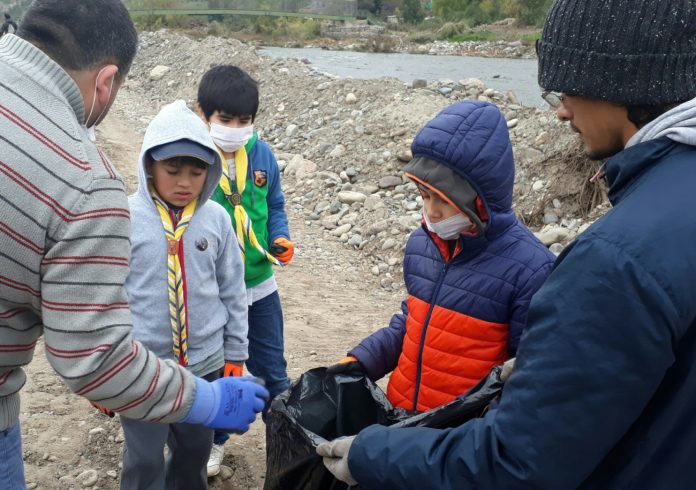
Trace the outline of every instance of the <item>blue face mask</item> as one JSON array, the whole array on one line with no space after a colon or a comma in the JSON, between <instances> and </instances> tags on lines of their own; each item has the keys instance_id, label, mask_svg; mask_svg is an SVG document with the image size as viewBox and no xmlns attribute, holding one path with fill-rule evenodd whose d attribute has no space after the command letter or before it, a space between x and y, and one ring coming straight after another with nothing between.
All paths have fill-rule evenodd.
<instances>
[{"instance_id":1,"label":"blue face mask","mask_svg":"<svg viewBox=\"0 0 696 490\"><path fill-rule=\"evenodd\" d=\"M434 223L431 222L424 207L423 208L423 214L426 224L427 229L437 235L444 240L452 240L458 238L461 233L469 230L473 225L472 221L467 216L462 213L459 213L444 220Z\"/></svg>"}]
</instances>

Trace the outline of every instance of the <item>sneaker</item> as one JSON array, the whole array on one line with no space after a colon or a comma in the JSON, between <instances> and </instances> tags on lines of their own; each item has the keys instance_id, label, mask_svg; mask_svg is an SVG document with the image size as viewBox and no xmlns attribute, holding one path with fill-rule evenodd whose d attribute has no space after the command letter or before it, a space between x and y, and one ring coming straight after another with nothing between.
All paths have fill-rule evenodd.
<instances>
[{"instance_id":1,"label":"sneaker","mask_svg":"<svg viewBox=\"0 0 696 490\"><path fill-rule=\"evenodd\" d=\"M212 447L211 452L207 466L207 473L208 477L212 477L218 475L220 472L220 468L224 455L224 445L213 444Z\"/></svg>"}]
</instances>

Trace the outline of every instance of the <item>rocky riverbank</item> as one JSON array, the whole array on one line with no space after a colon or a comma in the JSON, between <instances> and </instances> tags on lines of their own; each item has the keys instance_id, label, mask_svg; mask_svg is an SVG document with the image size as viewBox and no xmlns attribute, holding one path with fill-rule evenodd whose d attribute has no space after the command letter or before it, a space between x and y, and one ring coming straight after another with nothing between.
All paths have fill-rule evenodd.
<instances>
[{"instance_id":1,"label":"rocky riverbank","mask_svg":"<svg viewBox=\"0 0 696 490\"><path fill-rule=\"evenodd\" d=\"M407 235L420 224L422 202L414 185L403 176L403 167L410 158L410 142L420 127L445 106L468 97L497 103L506 117L517 160L515 208L520 217L557 253L607 207L601 187L585 183L594 170L574 144L576 137L556 119L551 111L522 107L513 93L499 93L476 79L459 80L417 81L410 86L391 78L376 80L340 79L320 72L301 60L272 59L258 55L254 47L234 40L211 37L198 40L165 31L142 34L140 51L117 106L117 112L134 123L141 133L160 106L180 97L193 104L199 79L209 67L223 63L239 64L260 82L262 101L256 127L275 150L281 167L289 212L298 214L309 225L322 231L322 240L337 241L354 250L386 289L401 288L400 262Z\"/></svg>"}]
</instances>

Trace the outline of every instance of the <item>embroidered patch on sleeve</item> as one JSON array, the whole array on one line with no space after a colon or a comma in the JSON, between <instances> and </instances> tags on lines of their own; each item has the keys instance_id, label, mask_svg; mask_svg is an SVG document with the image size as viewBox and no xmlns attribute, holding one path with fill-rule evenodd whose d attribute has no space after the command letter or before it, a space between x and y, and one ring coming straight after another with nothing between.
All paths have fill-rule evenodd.
<instances>
[{"instance_id":1,"label":"embroidered patch on sleeve","mask_svg":"<svg viewBox=\"0 0 696 490\"><path fill-rule=\"evenodd\" d=\"M254 173L254 181L255 185L259 187L263 187L266 185L267 181L267 172L264 170L255 170Z\"/></svg>"}]
</instances>

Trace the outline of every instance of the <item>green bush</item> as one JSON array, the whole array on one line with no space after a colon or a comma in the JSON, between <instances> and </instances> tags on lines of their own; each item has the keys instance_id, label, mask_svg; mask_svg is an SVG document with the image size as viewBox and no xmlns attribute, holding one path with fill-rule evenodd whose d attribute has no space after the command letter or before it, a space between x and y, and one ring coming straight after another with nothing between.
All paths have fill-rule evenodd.
<instances>
[{"instance_id":1,"label":"green bush","mask_svg":"<svg viewBox=\"0 0 696 490\"><path fill-rule=\"evenodd\" d=\"M321 25L320 21L312 19L303 19L301 20L295 20L288 25L288 33L291 37L305 40L319 37L321 33Z\"/></svg>"},{"instance_id":2,"label":"green bush","mask_svg":"<svg viewBox=\"0 0 696 490\"><path fill-rule=\"evenodd\" d=\"M207 35L212 36L219 37L223 35L223 29L220 23L216 21L214 21L209 23L206 29L206 33Z\"/></svg>"},{"instance_id":3,"label":"green bush","mask_svg":"<svg viewBox=\"0 0 696 490\"><path fill-rule=\"evenodd\" d=\"M522 25L530 25L541 26L553 0L433 0L433 13L441 19L453 20L465 19L473 25L485 23L491 23L507 17L516 17Z\"/></svg>"},{"instance_id":4,"label":"green bush","mask_svg":"<svg viewBox=\"0 0 696 490\"><path fill-rule=\"evenodd\" d=\"M541 37L541 31L537 31L529 34L526 34L521 37L521 41L525 44L532 45Z\"/></svg>"},{"instance_id":5,"label":"green bush","mask_svg":"<svg viewBox=\"0 0 696 490\"><path fill-rule=\"evenodd\" d=\"M433 42L438 38L433 32L427 31L413 31L408 36L408 41L418 44L424 44Z\"/></svg>"},{"instance_id":6,"label":"green bush","mask_svg":"<svg viewBox=\"0 0 696 490\"><path fill-rule=\"evenodd\" d=\"M449 39L455 36L460 35L470 30L470 26L465 22L461 21L459 22L448 22L443 25L437 31L437 39Z\"/></svg>"},{"instance_id":7,"label":"green bush","mask_svg":"<svg viewBox=\"0 0 696 490\"><path fill-rule=\"evenodd\" d=\"M449 40L453 42L460 42L483 41L489 41L496 40L500 37L494 33L490 31L482 30L484 31L470 31L465 33L459 34L452 36Z\"/></svg>"},{"instance_id":8,"label":"green bush","mask_svg":"<svg viewBox=\"0 0 696 490\"><path fill-rule=\"evenodd\" d=\"M401 8L401 13L403 17L404 21L410 24L419 24L424 20L425 16L420 0L403 0Z\"/></svg>"}]
</instances>

